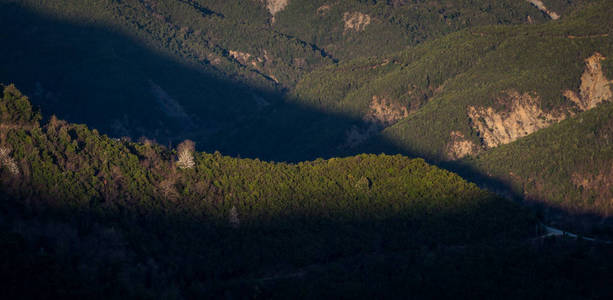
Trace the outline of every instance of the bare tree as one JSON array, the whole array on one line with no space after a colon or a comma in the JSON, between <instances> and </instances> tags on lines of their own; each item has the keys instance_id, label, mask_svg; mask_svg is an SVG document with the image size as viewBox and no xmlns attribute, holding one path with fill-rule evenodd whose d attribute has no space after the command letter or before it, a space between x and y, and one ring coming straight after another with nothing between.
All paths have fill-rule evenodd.
<instances>
[{"instance_id":1,"label":"bare tree","mask_svg":"<svg viewBox=\"0 0 613 300\"><path fill-rule=\"evenodd\" d=\"M182 169L192 169L195 165L194 158L193 154L195 150L195 143L190 140L186 140L181 143L177 146L178 157L177 166Z\"/></svg>"}]
</instances>

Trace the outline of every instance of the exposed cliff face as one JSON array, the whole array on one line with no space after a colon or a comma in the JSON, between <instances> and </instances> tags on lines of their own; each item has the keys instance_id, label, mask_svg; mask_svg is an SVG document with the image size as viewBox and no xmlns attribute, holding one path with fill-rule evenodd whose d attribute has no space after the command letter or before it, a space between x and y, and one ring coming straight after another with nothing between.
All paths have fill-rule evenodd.
<instances>
[{"instance_id":1,"label":"exposed cliff face","mask_svg":"<svg viewBox=\"0 0 613 300\"><path fill-rule=\"evenodd\" d=\"M249 53L231 50L229 50L229 55L233 58L235 59L239 62L244 65L250 65L254 67L257 67L257 63L264 61L260 58L257 58L250 54Z\"/></svg>"},{"instance_id":2,"label":"exposed cliff face","mask_svg":"<svg viewBox=\"0 0 613 300\"><path fill-rule=\"evenodd\" d=\"M548 15L551 19L556 20L560 18L560 15L559 15L555 12L549 10L541 0L526 0L529 2L540 10Z\"/></svg>"},{"instance_id":3,"label":"exposed cliff face","mask_svg":"<svg viewBox=\"0 0 613 300\"><path fill-rule=\"evenodd\" d=\"M540 107L540 101L538 97L528 93L520 94L515 91L509 91L506 99L500 99L502 103L510 103L510 110L499 112L490 107L468 107L468 115L474 128L480 135L486 148L491 148L512 142L522 137L549 126L564 119L574 113L570 111L544 112ZM601 61L605 59L600 53L596 53L585 60L585 70L581 77L580 89L579 93L569 90L564 91L563 95L573 102L581 112L596 107L599 103L613 100L613 93L611 89L613 82L606 78L602 69ZM457 135L452 132L451 136L453 137L447 147L446 153L450 159L459 158L468 149L468 145L462 146L462 141L457 139Z\"/></svg>"},{"instance_id":4,"label":"exposed cliff face","mask_svg":"<svg viewBox=\"0 0 613 300\"><path fill-rule=\"evenodd\" d=\"M389 100L384 97L373 96L367 113L362 119L367 123L362 126L354 126L346 132L345 142L339 146L340 149L353 148L361 144L368 139L378 133L383 129L396 123L410 114L406 107Z\"/></svg>"},{"instance_id":5,"label":"exposed cliff face","mask_svg":"<svg viewBox=\"0 0 613 300\"><path fill-rule=\"evenodd\" d=\"M540 107L540 99L528 93L520 94L515 91L509 91L507 95L508 99L503 99L502 103L510 103L510 110L498 112L491 107L477 107L469 106L468 111L468 115L471 120L474 129L478 131L486 147L490 148L509 143L543 128L545 128L565 118L563 113L544 112Z\"/></svg>"},{"instance_id":6,"label":"exposed cliff face","mask_svg":"<svg viewBox=\"0 0 613 300\"><path fill-rule=\"evenodd\" d=\"M591 109L603 101L610 101L613 97L613 93L610 86L613 82L608 80L603 73L602 69L601 60L607 59L599 53L596 53L585 60L586 64L585 70L581 78L580 91L578 96L576 92L569 90L564 91L564 96L575 103L580 110L583 111Z\"/></svg>"},{"instance_id":7,"label":"exposed cliff face","mask_svg":"<svg viewBox=\"0 0 613 300\"><path fill-rule=\"evenodd\" d=\"M266 0L266 7L272 16L271 22L274 23L275 21L275 15L279 12L285 9L288 4L289 0Z\"/></svg>"},{"instance_id":8,"label":"exposed cliff face","mask_svg":"<svg viewBox=\"0 0 613 300\"><path fill-rule=\"evenodd\" d=\"M245 52L230 50L228 52L230 57L234 59L244 66L253 68L258 71L262 74L266 76L271 80L279 84L279 80L272 74L270 69L270 65L274 58L270 55L266 49L263 49L264 55L263 57L258 57L249 53ZM304 58L296 58L294 62L296 65L300 65L302 63L303 66L306 65L306 61L300 61Z\"/></svg>"},{"instance_id":9,"label":"exposed cliff face","mask_svg":"<svg viewBox=\"0 0 613 300\"><path fill-rule=\"evenodd\" d=\"M370 106L369 105L370 110L364 118L365 121L376 124L381 127L387 127L394 124L400 120L408 116L409 112L408 112L407 108L401 105L394 103L383 97L373 96Z\"/></svg>"},{"instance_id":10,"label":"exposed cliff face","mask_svg":"<svg viewBox=\"0 0 613 300\"><path fill-rule=\"evenodd\" d=\"M450 141L447 145L447 148L445 152L448 159L453 160L459 159L467 156L475 154L479 151L479 147L471 141L466 139L462 133L458 131L452 131L450 135Z\"/></svg>"},{"instance_id":11,"label":"exposed cliff face","mask_svg":"<svg viewBox=\"0 0 613 300\"><path fill-rule=\"evenodd\" d=\"M352 31L360 32L365 30L366 26L371 23L371 16L367 15L360 12L345 12L343 16L344 26L345 32Z\"/></svg>"}]
</instances>

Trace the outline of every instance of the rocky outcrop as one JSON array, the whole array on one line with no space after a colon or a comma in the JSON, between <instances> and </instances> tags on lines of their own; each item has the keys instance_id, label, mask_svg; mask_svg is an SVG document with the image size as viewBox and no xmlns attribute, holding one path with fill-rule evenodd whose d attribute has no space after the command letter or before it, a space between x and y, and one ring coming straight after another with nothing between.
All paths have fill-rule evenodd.
<instances>
[{"instance_id":1,"label":"rocky outcrop","mask_svg":"<svg viewBox=\"0 0 613 300\"><path fill-rule=\"evenodd\" d=\"M271 22L274 23L275 21L275 15L279 12L285 9L288 4L289 0L266 0L266 7L272 16Z\"/></svg>"},{"instance_id":2,"label":"rocky outcrop","mask_svg":"<svg viewBox=\"0 0 613 300\"><path fill-rule=\"evenodd\" d=\"M479 133L485 147L491 148L512 142L522 137L549 126L566 118L575 112L561 109L556 112L544 112L540 107L540 101L538 97L528 93L520 94L515 91L509 91L506 99L500 99L500 103L507 103L510 108L505 111L498 112L491 107L468 107L468 115L472 123L473 128ZM564 90L563 95L575 104L579 111L585 111L593 108L605 101L611 101L613 97L611 86L613 82L606 78L602 69L601 61L605 59L600 53L596 53L585 60L585 70L581 77L580 89L579 93L569 90Z\"/></svg>"},{"instance_id":3,"label":"rocky outcrop","mask_svg":"<svg viewBox=\"0 0 613 300\"><path fill-rule=\"evenodd\" d=\"M338 147L342 149L353 148L361 144L379 132L383 129L396 123L410 114L406 107L388 100L385 97L373 96L369 108L369 110L363 118L365 122L362 126L354 126L346 132L345 142Z\"/></svg>"},{"instance_id":4,"label":"rocky outcrop","mask_svg":"<svg viewBox=\"0 0 613 300\"><path fill-rule=\"evenodd\" d=\"M20 171L18 166L14 159L10 156L11 151L9 148L1 147L0 148L0 168L6 168L11 175L14 176L18 176L20 175Z\"/></svg>"},{"instance_id":5,"label":"rocky outcrop","mask_svg":"<svg viewBox=\"0 0 613 300\"><path fill-rule=\"evenodd\" d=\"M230 50L228 52L229 56L234 59L242 65L248 67L250 67L264 75L268 77L268 79L273 81L279 84L279 80L271 72L270 65L273 61L274 57L265 49L263 49L263 57L258 57L249 53L245 52ZM302 67L306 66L306 60L302 58L297 58L293 61L298 65L300 64Z\"/></svg>"},{"instance_id":6,"label":"rocky outcrop","mask_svg":"<svg viewBox=\"0 0 613 300\"><path fill-rule=\"evenodd\" d=\"M257 63L259 62L259 63L263 62L263 59L259 58L257 58L254 56L248 53L239 51L229 50L229 55L243 65L250 65L253 67L257 67Z\"/></svg>"},{"instance_id":7,"label":"rocky outcrop","mask_svg":"<svg viewBox=\"0 0 613 300\"><path fill-rule=\"evenodd\" d=\"M540 100L537 96L527 93L521 94L515 91L510 91L506 94L508 99L501 99L503 103L510 103L510 108L506 111L497 111L490 107L480 107L468 106L468 115L472 123L473 128L479 132L484 144L487 148L491 148L512 142L520 138L528 135L536 131L547 127L554 123L561 121L566 117L563 113L545 112L540 108Z\"/></svg>"},{"instance_id":8,"label":"rocky outcrop","mask_svg":"<svg viewBox=\"0 0 613 300\"><path fill-rule=\"evenodd\" d=\"M364 120L370 123L374 123L380 127L387 127L394 124L398 121L408 116L409 114L407 108L403 106L393 102L383 97L373 96L372 100L369 107L369 112L365 115Z\"/></svg>"},{"instance_id":9,"label":"rocky outcrop","mask_svg":"<svg viewBox=\"0 0 613 300\"><path fill-rule=\"evenodd\" d=\"M549 10L541 0L526 0L543 12L548 15L551 19L556 20L560 18L560 15L559 15L555 12Z\"/></svg>"},{"instance_id":10,"label":"rocky outcrop","mask_svg":"<svg viewBox=\"0 0 613 300\"><path fill-rule=\"evenodd\" d=\"M478 154L479 148L476 144L471 141L466 139L462 133L458 131L452 131L450 135L450 140L447 146L445 153L449 160L455 160L471 155Z\"/></svg>"},{"instance_id":11,"label":"rocky outcrop","mask_svg":"<svg viewBox=\"0 0 613 300\"><path fill-rule=\"evenodd\" d=\"M344 32L354 31L359 32L364 31L367 25L371 24L371 18L369 15L358 12L345 12L343 16L344 26Z\"/></svg>"},{"instance_id":12,"label":"rocky outcrop","mask_svg":"<svg viewBox=\"0 0 613 300\"><path fill-rule=\"evenodd\" d=\"M596 107L599 103L613 99L613 93L611 90L611 85L613 81L609 81L605 76L602 69L601 61L606 58L599 53L596 53L585 60L586 65L584 73L581 77L581 81L579 94L573 91L569 90L564 91L564 96L576 104L580 111L584 111Z\"/></svg>"},{"instance_id":13,"label":"rocky outcrop","mask_svg":"<svg viewBox=\"0 0 613 300\"><path fill-rule=\"evenodd\" d=\"M321 6L317 9L317 14L320 16L325 16L330 10L332 5L326 4Z\"/></svg>"}]
</instances>

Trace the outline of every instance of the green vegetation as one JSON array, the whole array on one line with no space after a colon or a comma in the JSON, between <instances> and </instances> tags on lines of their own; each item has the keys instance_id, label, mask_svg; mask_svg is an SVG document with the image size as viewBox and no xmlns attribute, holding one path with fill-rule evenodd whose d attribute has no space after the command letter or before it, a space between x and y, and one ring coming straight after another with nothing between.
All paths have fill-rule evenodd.
<instances>
[{"instance_id":1,"label":"green vegetation","mask_svg":"<svg viewBox=\"0 0 613 300\"><path fill-rule=\"evenodd\" d=\"M438 297L453 296L461 298L495 294L507 297L554 295L581 297L605 297L611 291L607 274L613 270L611 264L602 264L608 248L550 240L538 247L528 246L536 225L534 216L519 206L480 189L452 173L403 156L365 155L291 164L232 158L218 154L192 153L195 166L181 169L176 166L176 152L147 141L139 143L111 139L83 125L70 124L53 117L43 127L38 126L39 114L32 111L28 101L14 86L6 86L0 105L3 109L0 147L11 152L1 158L0 246L4 259L0 271L5 297L181 298L254 297L258 298L400 296ZM12 159L19 167L19 173L12 172L6 161ZM576 272L592 275L577 279Z\"/></svg>"},{"instance_id":2,"label":"green vegetation","mask_svg":"<svg viewBox=\"0 0 613 300\"><path fill-rule=\"evenodd\" d=\"M387 99L390 103L409 108L410 115L393 126L386 128L374 144L386 140L406 152L434 160L447 159L445 151L452 131L460 132L476 145L481 144L481 135L471 127L467 106L492 107L497 110L509 109L510 104L503 98L508 91L536 94L540 100L539 106L547 112L572 106L572 102L562 95L565 89L578 90L581 75L585 67L584 59L598 52L609 58L613 53L611 38L613 19L612 6L606 2L599 2L579 11L559 22L535 25L478 27L451 34L397 54L365 59L360 59L315 71L304 78L297 86L295 93L296 99L329 111L348 114L359 119L368 114L374 96ZM613 78L610 59L604 61L604 68L609 78Z\"/></svg>"},{"instance_id":3,"label":"green vegetation","mask_svg":"<svg viewBox=\"0 0 613 300\"><path fill-rule=\"evenodd\" d=\"M607 58L601 61L604 76L609 80L613 77L613 42L613 7L608 1L596 1L558 21L539 25L477 27L454 33L395 54L356 60L317 70L304 77L295 89L295 99L328 111L349 115L356 119L368 120L375 98L387 100L386 106L408 108L408 116L385 128L378 134L364 127L360 131L371 138L353 151L361 152L399 152L422 157L449 167L484 184L491 179L506 184L516 194L572 214L608 217L611 213L610 168L613 151L607 144L610 116L607 112L608 103L596 109L600 112L580 112L575 104L563 94L568 90L579 92L586 66L586 59L598 53ZM536 99L535 108L543 112L531 121L518 116L517 124L503 124L522 130L541 119L576 115L573 120L586 118L587 123L550 121L551 127L506 146L492 147L486 143L484 135L474 124L484 120L471 118L468 107L489 108L503 116L511 114L517 99L509 95L515 92ZM476 159L467 159L454 165L445 162L455 158L449 149L458 136L467 148L464 155L481 155ZM524 106L523 113L530 114L532 108ZM601 221L589 220L593 224Z\"/></svg>"},{"instance_id":4,"label":"green vegetation","mask_svg":"<svg viewBox=\"0 0 613 300\"><path fill-rule=\"evenodd\" d=\"M155 211L165 211L172 202L189 214L225 221L231 208L239 209L244 224L249 224L252 219L261 220L292 216L297 213L311 216L316 219L383 219L423 215L433 212L461 218L479 207L498 206L503 210L511 207L463 180L455 174L430 166L420 159L409 159L402 156L368 155L292 164L263 162L256 159L238 159L216 154L198 153L194 154L195 168L178 169L175 165L176 153L149 142L143 144L114 140L90 130L86 126L69 124L54 117L45 125L39 128L34 122L29 126L6 126L3 130L3 146L12 150L10 156L18 163L23 175L16 179L7 171L4 180L12 190L26 194L20 196L62 201L56 205L66 208L109 211L145 209ZM31 111L26 99L12 86L7 86L2 107L18 107L12 114ZM23 119L35 120L37 115L28 116Z\"/></svg>"},{"instance_id":5,"label":"green vegetation","mask_svg":"<svg viewBox=\"0 0 613 300\"><path fill-rule=\"evenodd\" d=\"M428 271L432 266L425 257L446 257L450 247L466 244L469 250L486 243L521 243L534 234L535 218L517 205L479 189L454 174L429 165L420 159L409 159L403 156L365 155L291 164L232 158L218 154L193 153L195 167L181 169L176 166L176 152L146 141L139 143L111 139L83 125L70 124L53 117L41 128L38 124L39 114L32 111L27 98L12 86L6 86L1 104L3 112L0 146L10 152L2 158L2 237L3 253L10 258L3 266L2 274L13 268L20 270L7 293L42 295L44 290L59 296L84 296L104 290L98 297L167 295L171 297L214 297L220 293L240 294L257 292L310 295L309 286L323 287L329 283L317 278L306 277L299 280L301 289L286 289L283 275L269 283L267 278L286 271L307 269L315 274L329 270L349 270L354 260L363 258L368 268L375 268L373 278L380 284L393 286L402 282L390 282L378 277L393 269L385 260L406 253L402 261L426 261L402 272L422 271L434 279L442 273ZM21 290L21 281L32 272L39 274L31 280L43 289ZM351 287L364 278L352 271L337 279ZM5 160L13 160L20 172L12 172ZM437 295L438 291L420 288L424 294ZM476 265L484 264L487 258L478 255ZM440 266L451 269L455 263L449 261ZM497 245L490 251L503 251ZM527 257L540 255L528 252Z\"/></svg>"},{"instance_id":6,"label":"green vegetation","mask_svg":"<svg viewBox=\"0 0 613 300\"><path fill-rule=\"evenodd\" d=\"M274 28L321 47L338 59L343 60L389 54L434 38L469 27L494 24L521 24L526 22L529 15L536 22L542 23L548 20L527 3L519 1L491 1L487 0L473 1L390 1L362 1L290 0L288 6L275 16ZM350 18L355 11L368 16L370 23L361 30L348 29L342 20Z\"/></svg>"},{"instance_id":7,"label":"green vegetation","mask_svg":"<svg viewBox=\"0 0 613 300\"><path fill-rule=\"evenodd\" d=\"M544 0L546 7L562 16L557 21L525 0L390 0L386 1L266 0L100 0L0 0L0 58L0 82L15 83L26 91L22 94L14 85L0 85L0 262L0 298L411 298L613 298L612 247L605 243L545 237L543 223L611 240L613 204L613 106L610 89L613 76L613 5L607 0ZM467 179L520 200L525 207L484 190Z\"/></svg>"},{"instance_id":8,"label":"green vegetation","mask_svg":"<svg viewBox=\"0 0 613 300\"><path fill-rule=\"evenodd\" d=\"M613 210L613 145L613 103L607 103L569 119L549 128L544 129L516 142L493 149L462 163L475 167L479 172L502 179L517 193L524 194L527 200L542 202L572 214L591 213L597 215L611 216ZM564 220L554 220L561 224Z\"/></svg>"},{"instance_id":9,"label":"green vegetation","mask_svg":"<svg viewBox=\"0 0 613 300\"><path fill-rule=\"evenodd\" d=\"M65 0L48 3L25 0L14 1L43 14L82 23L94 23L128 32L149 45L210 71L211 63L227 75L239 76L252 79L249 84L261 83L263 79L277 78L285 86L290 86L304 73L324 64L330 64L326 53L332 53L333 57L344 59L398 51L409 45L415 45L428 39L469 27L490 24L520 24L526 22L526 16L531 16L533 21L541 23L548 19L528 3L513 1L440 1L434 4L421 2L411 3L376 1L326 1L290 0L273 18L262 2L245 0L232 2L199 0L179 1L85 1ZM361 31L348 32L345 28L344 14L348 12L359 12L370 17L370 23ZM231 56L230 51L239 51L267 60L262 66L253 66ZM219 67L213 62L220 59Z\"/></svg>"},{"instance_id":10,"label":"green vegetation","mask_svg":"<svg viewBox=\"0 0 613 300\"><path fill-rule=\"evenodd\" d=\"M291 1L273 17L261 1L222 2L218 1L63 1L44 3L33 1L4 1L0 10L8 43L1 50L6 60L1 77L19 82L45 111L56 112L61 118L85 123L113 136L145 137L170 145L189 138L196 141L199 148L231 155L280 161L293 161L358 153L400 152L438 163L455 157L448 150L456 138L473 146L462 154L475 155L490 149L468 113L468 107L489 107L504 114L513 107L510 91L536 98L538 108L549 114L577 113L576 107L563 93L567 90L578 91L586 59L597 52L611 58L612 10L608 1L547 1L547 6L563 15L559 21L547 22L547 17L526 1L361 1L357 2ZM380 100L379 106L392 108L392 118L380 121L381 116L371 116L375 100ZM605 59L602 66L607 78L613 78L613 60ZM363 13L347 27L343 20L348 12ZM372 49L373 45L387 45L382 49Z\"/></svg>"},{"instance_id":11,"label":"green vegetation","mask_svg":"<svg viewBox=\"0 0 613 300\"><path fill-rule=\"evenodd\" d=\"M21 126L38 125L37 121L40 121L41 117L40 113L34 111L28 99L20 94L22 93L13 86L9 86L7 87L3 87L3 100L0 104L0 124L7 126Z\"/></svg>"},{"instance_id":12,"label":"green vegetation","mask_svg":"<svg viewBox=\"0 0 613 300\"><path fill-rule=\"evenodd\" d=\"M326 1L292 0L272 18L263 1L244 0L238 1L167 1L151 0L101 1L63 0L59 1L1 0L0 5L0 22L2 26L0 56L4 58L0 74L0 82L17 84L43 110L72 122L84 123L114 137L128 136L135 139L145 136L167 146L188 139L196 141L199 148L211 152L219 149L223 154L296 161L338 155L338 141L345 138L346 131L363 121L302 105L285 97L302 77L319 68L356 58L393 53L464 28L493 24L523 24L529 20L542 24L548 19L526 1L505 0L453 1ZM369 17L370 23L359 30L345 30L344 16L358 12ZM563 9L574 9L578 2L562 4ZM330 9L317 10L328 4Z\"/></svg>"}]
</instances>

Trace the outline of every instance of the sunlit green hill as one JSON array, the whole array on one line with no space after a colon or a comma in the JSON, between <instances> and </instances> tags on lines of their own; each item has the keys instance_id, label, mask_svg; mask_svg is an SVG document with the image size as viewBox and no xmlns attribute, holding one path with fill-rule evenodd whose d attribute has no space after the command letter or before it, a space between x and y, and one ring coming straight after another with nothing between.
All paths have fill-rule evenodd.
<instances>
[{"instance_id":1,"label":"sunlit green hill","mask_svg":"<svg viewBox=\"0 0 613 300\"><path fill-rule=\"evenodd\" d=\"M452 173L404 156L366 155L289 164L236 158L193 151L193 145L185 141L175 151L147 141L140 143L112 139L82 125L76 125L54 118L40 125L40 114L14 86L5 86L0 104L0 248L3 260L0 266L1 292L4 298L166 298L181 299L231 297L280 298L399 297L438 298L443 297L468 298L490 295L502 298L533 297L607 298L611 293L610 247L605 244L539 237L543 232L533 213L518 205L480 189Z\"/></svg>"},{"instance_id":2,"label":"sunlit green hill","mask_svg":"<svg viewBox=\"0 0 613 300\"><path fill-rule=\"evenodd\" d=\"M365 155L292 164L235 158L214 154L194 152L193 147L183 142L176 151L148 142L136 143L112 139L82 125L71 124L53 117L45 126L38 126L40 115L32 110L28 101L14 86L6 86L2 106L3 183L8 190L27 198L37 198L67 210L136 211L143 209L154 211L181 209L184 213L213 221L225 220L231 208L239 211L244 223L287 217L300 216L336 220L405 218L413 214L426 216L433 213L449 215L448 219L440 218L444 222L490 207L511 213L514 206L483 191L452 173L429 165L420 159L410 159L403 156ZM498 218L496 213L488 214L494 218ZM477 219L465 218L469 223ZM487 229L476 226L475 230Z\"/></svg>"},{"instance_id":3,"label":"sunlit green hill","mask_svg":"<svg viewBox=\"0 0 613 300\"><path fill-rule=\"evenodd\" d=\"M40 126L40 115L14 86L5 86L0 104L0 143L3 249L7 263L2 265L2 275L12 268L19 268L5 291L12 295L42 295L40 289L22 290L22 279L60 296L89 295L97 290L93 285L105 281L114 288L99 294L115 297L125 292L132 297L168 293L180 295L216 295L224 291L239 294L253 292L253 279L291 270L330 268L349 267L347 263L359 257L371 260L370 255L425 255L427 247L477 247L482 243L523 242L534 237L538 228L534 215L513 203L482 190L452 173L404 156L368 155L302 162L297 164L277 163L195 152L189 142L182 143L177 150L168 149L147 141L140 143L112 139L82 125L76 125L54 118ZM274 284L261 287L295 293ZM304 286L324 283L308 279ZM355 282L351 275L345 282Z\"/></svg>"},{"instance_id":4,"label":"sunlit green hill","mask_svg":"<svg viewBox=\"0 0 613 300\"><path fill-rule=\"evenodd\" d=\"M613 2L609 0L137 0L0 0L0 279L0 299L209 299L329 299L613 299L613 81Z\"/></svg>"},{"instance_id":5,"label":"sunlit green hill","mask_svg":"<svg viewBox=\"0 0 613 300\"><path fill-rule=\"evenodd\" d=\"M328 111L347 114L364 121L346 132L344 145L349 151L400 152L422 157L445 164L466 157L480 157L459 163L475 177L484 176L510 183L516 193L577 214L594 214L601 217L610 216L610 186L604 182L612 181L608 172L613 152L607 145L610 117L607 112L613 97L613 51L611 39L613 32L613 7L609 1L597 1L559 20L539 25L473 27L392 55L357 60L312 72L296 85L295 98ZM587 184L580 179L601 182Z\"/></svg>"},{"instance_id":6,"label":"sunlit green hill","mask_svg":"<svg viewBox=\"0 0 613 300\"><path fill-rule=\"evenodd\" d=\"M436 162L450 161L486 153L589 110L611 99L609 82L612 78L611 5L609 1L545 1L546 9L528 1L351 2L305 1L97 1L58 1L54 2L2 1L5 45L0 50L5 59L0 78L20 85L44 111L87 125L115 137L149 138L165 145L175 145L187 138L195 140L197 148L231 155L279 161L294 161L367 152L402 153ZM565 194L569 203L584 200ZM604 159L610 156L606 149L600 150ZM556 194L553 184L545 193ZM577 184L565 186L569 190L577 188Z\"/></svg>"},{"instance_id":7,"label":"sunlit green hill","mask_svg":"<svg viewBox=\"0 0 613 300\"><path fill-rule=\"evenodd\" d=\"M604 80L598 88L605 89L609 78L613 78L611 60L606 58L611 55L611 5L607 2L600 2L558 21L540 25L479 27L455 33L395 54L357 60L318 70L310 74L297 85L295 98L328 111L342 112L366 121L379 130L384 129L382 136L403 149L435 160L452 159L485 150L529 134L569 115L569 111L587 110L564 95L569 91L580 94L582 75L587 72L587 59L598 65L598 72ZM536 118L548 119L542 124L519 124L518 133L500 134L486 121L481 129L479 119L487 114L480 111L492 108L492 115L512 115L521 106ZM474 145L463 153L456 153L450 148L456 134ZM608 93L604 93L592 101L608 101ZM356 132L368 136L368 128L356 128ZM506 123L507 116L500 119Z\"/></svg>"}]
</instances>

